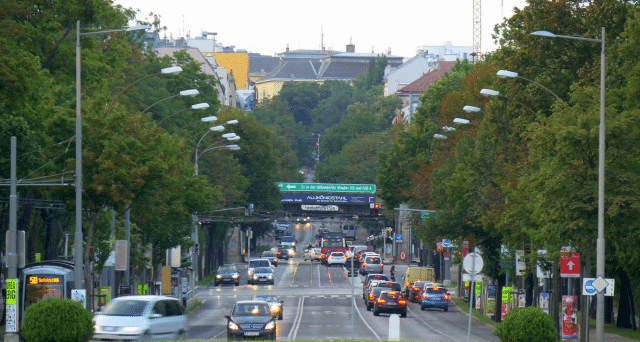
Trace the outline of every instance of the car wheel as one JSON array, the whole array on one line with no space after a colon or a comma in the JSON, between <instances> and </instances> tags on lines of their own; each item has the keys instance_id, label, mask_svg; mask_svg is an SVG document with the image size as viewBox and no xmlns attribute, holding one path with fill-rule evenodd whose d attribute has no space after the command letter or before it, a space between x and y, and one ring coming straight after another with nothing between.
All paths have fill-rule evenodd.
<instances>
[{"instance_id":1,"label":"car wheel","mask_svg":"<svg viewBox=\"0 0 640 342\"><path fill-rule=\"evenodd\" d=\"M421 310L424 311L426 308L423 306L421 306Z\"/></svg>"},{"instance_id":2,"label":"car wheel","mask_svg":"<svg viewBox=\"0 0 640 342\"><path fill-rule=\"evenodd\" d=\"M269 284L274 285L274 281L270 281L272 282Z\"/></svg>"},{"instance_id":3,"label":"car wheel","mask_svg":"<svg viewBox=\"0 0 640 342\"><path fill-rule=\"evenodd\" d=\"M276 334L274 332L270 337L270 339L275 341L276 340L277 340Z\"/></svg>"},{"instance_id":4,"label":"car wheel","mask_svg":"<svg viewBox=\"0 0 640 342\"><path fill-rule=\"evenodd\" d=\"M278 318L278 320L283 320L283 313L281 312Z\"/></svg>"},{"instance_id":5,"label":"car wheel","mask_svg":"<svg viewBox=\"0 0 640 342\"><path fill-rule=\"evenodd\" d=\"M179 332L178 331L177 340L182 341L182 340L186 340L187 338L187 333L185 331L181 330Z\"/></svg>"},{"instance_id":6,"label":"car wheel","mask_svg":"<svg viewBox=\"0 0 640 342\"><path fill-rule=\"evenodd\" d=\"M235 286L239 286L240 284L240 283L238 280L235 284Z\"/></svg>"},{"instance_id":7,"label":"car wheel","mask_svg":"<svg viewBox=\"0 0 640 342\"><path fill-rule=\"evenodd\" d=\"M375 316L379 316L379 311L375 310L373 312L374 317Z\"/></svg>"},{"instance_id":8,"label":"car wheel","mask_svg":"<svg viewBox=\"0 0 640 342\"><path fill-rule=\"evenodd\" d=\"M218 282L214 282L214 286L218 286L220 284Z\"/></svg>"},{"instance_id":9,"label":"car wheel","mask_svg":"<svg viewBox=\"0 0 640 342\"><path fill-rule=\"evenodd\" d=\"M407 313L406 312L402 312L404 313L401 313L401 317L406 317Z\"/></svg>"},{"instance_id":10,"label":"car wheel","mask_svg":"<svg viewBox=\"0 0 640 342\"><path fill-rule=\"evenodd\" d=\"M372 307L368 305L367 306L367 311L371 311L372 309Z\"/></svg>"},{"instance_id":11,"label":"car wheel","mask_svg":"<svg viewBox=\"0 0 640 342\"><path fill-rule=\"evenodd\" d=\"M444 311L446 312L450 311L448 309L448 306L444 308Z\"/></svg>"},{"instance_id":12,"label":"car wheel","mask_svg":"<svg viewBox=\"0 0 640 342\"><path fill-rule=\"evenodd\" d=\"M228 332L227 333L227 340L233 340L233 336Z\"/></svg>"}]
</instances>

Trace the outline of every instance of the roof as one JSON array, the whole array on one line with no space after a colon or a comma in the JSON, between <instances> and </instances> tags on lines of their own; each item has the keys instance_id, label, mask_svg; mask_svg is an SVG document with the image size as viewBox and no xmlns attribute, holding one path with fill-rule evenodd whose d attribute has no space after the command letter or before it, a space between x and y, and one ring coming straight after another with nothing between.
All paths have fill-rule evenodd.
<instances>
[{"instance_id":1,"label":"roof","mask_svg":"<svg viewBox=\"0 0 640 342\"><path fill-rule=\"evenodd\" d=\"M264 75L272 71L279 66L280 58L278 57L268 56L257 54L249 53L249 74L256 75Z\"/></svg>"},{"instance_id":2,"label":"roof","mask_svg":"<svg viewBox=\"0 0 640 342\"><path fill-rule=\"evenodd\" d=\"M395 94L397 96L413 94L422 94L431 86L435 84L435 82L451 71L451 69L455 66L456 62L454 61L441 61L436 68L425 74L419 78L415 81L405 86L398 90Z\"/></svg>"},{"instance_id":3,"label":"roof","mask_svg":"<svg viewBox=\"0 0 640 342\"><path fill-rule=\"evenodd\" d=\"M284 62L273 70L263 78L258 81L259 82L269 80L297 81L304 80L316 80L318 76L318 71L321 65L319 62L313 62L309 60L289 60Z\"/></svg>"}]
</instances>

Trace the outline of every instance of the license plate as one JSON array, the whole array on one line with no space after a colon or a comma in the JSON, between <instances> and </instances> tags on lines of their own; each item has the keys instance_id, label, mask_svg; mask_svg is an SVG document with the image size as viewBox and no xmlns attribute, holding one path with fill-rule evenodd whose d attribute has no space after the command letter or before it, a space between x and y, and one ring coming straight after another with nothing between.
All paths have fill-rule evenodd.
<instances>
[{"instance_id":1,"label":"license plate","mask_svg":"<svg viewBox=\"0 0 640 342\"><path fill-rule=\"evenodd\" d=\"M389 300L388 305L396 305L396 302L394 301L390 301Z\"/></svg>"},{"instance_id":2,"label":"license plate","mask_svg":"<svg viewBox=\"0 0 640 342\"><path fill-rule=\"evenodd\" d=\"M259 336L259 332L245 332L244 335L247 336Z\"/></svg>"}]
</instances>

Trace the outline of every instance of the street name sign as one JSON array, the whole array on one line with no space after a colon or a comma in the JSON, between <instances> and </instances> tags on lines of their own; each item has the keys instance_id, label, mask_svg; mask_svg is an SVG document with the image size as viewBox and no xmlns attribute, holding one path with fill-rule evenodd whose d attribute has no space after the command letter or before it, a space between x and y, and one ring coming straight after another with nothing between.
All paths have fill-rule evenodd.
<instances>
[{"instance_id":1,"label":"street name sign","mask_svg":"<svg viewBox=\"0 0 640 342\"><path fill-rule=\"evenodd\" d=\"M376 184L342 184L320 183L284 183L280 182L276 184L280 190L284 192L290 191L317 192L327 192L350 193L375 193L376 189Z\"/></svg>"}]
</instances>

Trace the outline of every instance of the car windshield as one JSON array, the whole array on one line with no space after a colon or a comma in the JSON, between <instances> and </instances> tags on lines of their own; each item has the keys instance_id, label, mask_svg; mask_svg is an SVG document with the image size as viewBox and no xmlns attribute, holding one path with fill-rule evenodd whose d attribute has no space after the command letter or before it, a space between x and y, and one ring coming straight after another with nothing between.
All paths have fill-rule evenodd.
<instances>
[{"instance_id":1,"label":"car windshield","mask_svg":"<svg viewBox=\"0 0 640 342\"><path fill-rule=\"evenodd\" d=\"M270 252L263 252L262 256L265 257L274 257L277 255L273 252L269 251Z\"/></svg>"},{"instance_id":2,"label":"car windshield","mask_svg":"<svg viewBox=\"0 0 640 342\"><path fill-rule=\"evenodd\" d=\"M236 304L233 310L233 315L238 316L266 316L271 314L267 305L258 303L242 303L240 304Z\"/></svg>"},{"instance_id":3,"label":"car windshield","mask_svg":"<svg viewBox=\"0 0 640 342\"><path fill-rule=\"evenodd\" d=\"M381 259L378 257L367 257L366 263L375 264L377 264L381 263Z\"/></svg>"},{"instance_id":4,"label":"car windshield","mask_svg":"<svg viewBox=\"0 0 640 342\"><path fill-rule=\"evenodd\" d=\"M254 267L252 268L261 267L269 267L270 265L269 261L267 260L251 260L249 263L249 267Z\"/></svg>"},{"instance_id":5,"label":"car windshield","mask_svg":"<svg viewBox=\"0 0 640 342\"><path fill-rule=\"evenodd\" d=\"M427 285L427 282L423 282L422 281L414 283L414 287L418 288L422 288L426 283Z\"/></svg>"},{"instance_id":6,"label":"car windshield","mask_svg":"<svg viewBox=\"0 0 640 342\"><path fill-rule=\"evenodd\" d=\"M118 316L141 316L149 302L142 300L120 300L118 301L114 301L109 304L101 314L103 315Z\"/></svg>"},{"instance_id":7,"label":"car windshield","mask_svg":"<svg viewBox=\"0 0 640 342\"><path fill-rule=\"evenodd\" d=\"M388 292L381 294L381 298L389 299L393 299L397 300L402 298L401 297L398 293L399 292Z\"/></svg>"},{"instance_id":8,"label":"car windshield","mask_svg":"<svg viewBox=\"0 0 640 342\"><path fill-rule=\"evenodd\" d=\"M233 267L228 266L224 266L219 268L218 273L230 273L235 272L236 269Z\"/></svg>"},{"instance_id":9,"label":"car windshield","mask_svg":"<svg viewBox=\"0 0 640 342\"><path fill-rule=\"evenodd\" d=\"M340 257L344 255L342 252L334 252L330 255L336 257Z\"/></svg>"},{"instance_id":10,"label":"car windshield","mask_svg":"<svg viewBox=\"0 0 640 342\"><path fill-rule=\"evenodd\" d=\"M259 267L255 269L255 273L272 273L272 269L269 267Z\"/></svg>"},{"instance_id":11,"label":"car windshield","mask_svg":"<svg viewBox=\"0 0 640 342\"><path fill-rule=\"evenodd\" d=\"M279 300L277 296L263 295L259 295L254 297L254 300L257 300L271 302L279 302Z\"/></svg>"},{"instance_id":12,"label":"car windshield","mask_svg":"<svg viewBox=\"0 0 640 342\"><path fill-rule=\"evenodd\" d=\"M426 293L433 294L442 294L444 293L444 289L442 288L426 288Z\"/></svg>"}]
</instances>

